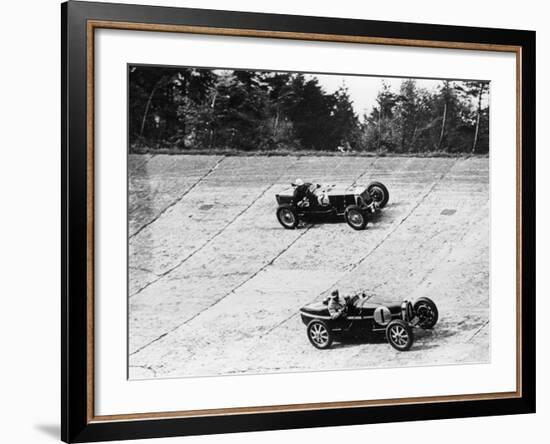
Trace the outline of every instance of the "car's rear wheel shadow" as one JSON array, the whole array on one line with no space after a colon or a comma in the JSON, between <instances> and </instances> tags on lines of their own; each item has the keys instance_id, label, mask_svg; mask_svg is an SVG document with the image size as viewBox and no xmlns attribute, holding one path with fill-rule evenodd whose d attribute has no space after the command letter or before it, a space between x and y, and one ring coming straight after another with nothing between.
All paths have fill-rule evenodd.
<instances>
[{"instance_id":1,"label":"car's rear wheel shadow","mask_svg":"<svg viewBox=\"0 0 550 444\"><path fill-rule=\"evenodd\" d=\"M346 220L344 216L320 216L316 217L312 216L301 218L299 222L297 227L298 229L311 227L313 225L320 225L324 224L335 225L346 224ZM382 222L387 219L387 215L384 215L384 209L379 212L374 214L369 214L368 218L367 227L366 229L372 228L372 224ZM398 204L393 204L394 206Z\"/></svg>"},{"instance_id":2,"label":"car's rear wheel shadow","mask_svg":"<svg viewBox=\"0 0 550 444\"><path fill-rule=\"evenodd\" d=\"M440 328L425 330L418 328L414 330L415 339L411 351L418 350L426 350L440 347L440 344L433 342L441 339L446 339L457 335L457 332L453 331L448 324L440 325ZM385 336L385 332L376 332L364 337L335 338L335 342L331 346L332 349L339 349L353 347L360 345L371 344L385 344L389 345Z\"/></svg>"}]
</instances>

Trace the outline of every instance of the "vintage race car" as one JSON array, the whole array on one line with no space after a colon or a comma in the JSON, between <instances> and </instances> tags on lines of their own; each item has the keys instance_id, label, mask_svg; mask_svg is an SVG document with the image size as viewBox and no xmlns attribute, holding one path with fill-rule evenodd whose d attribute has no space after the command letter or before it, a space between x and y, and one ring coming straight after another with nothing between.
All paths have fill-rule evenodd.
<instances>
[{"instance_id":1,"label":"vintage race car","mask_svg":"<svg viewBox=\"0 0 550 444\"><path fill-rule=\"evenodd\" d=\"M296 202L296 188L293 186L276 195L278 206L276 211L277 219L285 229L295 229L301 220L316 218L343 217L353 229L362 230L367 226L369 215L376 213L388 203L389 193L386 187L381 182L372 182L367 187L309 184L305 184L308 188L304 198Z\"/></svg>"},{"instance_id":2,"label":"vintage race car","mask_svg":"<svg viewBox=\"0 0 550 444\"><path fill-rule=\"evenodd\" d=\"M437 324L439 314L435 303L429 298L421 297L412 302L405 300L401 302L384 302L363 294L345 298L345 307L343 315L335 319L331 318L328 308L328 299L308 305L300 309L302 321L307 327L307 336L312 345L319 349L328 349L335 340L341 341L347 338L367 339L375 334L385 333L385 337L392 347L400 351L406 351L410 349L414 341L413 328L431 329Z\"/></svg>"}]
</instances>

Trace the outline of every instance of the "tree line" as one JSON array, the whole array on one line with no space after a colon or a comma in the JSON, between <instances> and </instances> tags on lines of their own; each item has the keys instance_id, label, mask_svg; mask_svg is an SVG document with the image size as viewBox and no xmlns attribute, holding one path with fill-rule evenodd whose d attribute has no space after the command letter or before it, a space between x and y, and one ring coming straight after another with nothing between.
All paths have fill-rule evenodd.
<instances>
[{"instance_id":1,"label":"tree line","mask_svg":"<svg viewBox=\"0 0 550 444\"><path fill-rule=\"evenodd\" d=\"M129 70L129 136L131 152L153 152L159 149L182 151L190 150L289 151L330 151L392 153L487 153L489 149L489 83L481 81L443 81L433 90L421 88L414 79L402 80L398 92L393 91L384 80L372 109L359 116L355 113L348 89L343 85L333 93L327 93L315 76L294 73L141 66L132 66Z\"/></svg>"}]
</instances>

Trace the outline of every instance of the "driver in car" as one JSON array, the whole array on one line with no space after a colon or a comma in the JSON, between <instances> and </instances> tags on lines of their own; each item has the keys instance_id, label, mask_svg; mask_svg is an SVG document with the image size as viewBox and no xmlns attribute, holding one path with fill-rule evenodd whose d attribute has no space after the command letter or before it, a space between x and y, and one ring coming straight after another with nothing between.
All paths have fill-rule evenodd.
<instances>
[{"instance_id":1,"label":"driver in car","mask_svg":"<svg viewBox=\"0 0 550 444\"><path fill-rule=\"evenodd\" d=\"M313 207L318 206L319 202L317 197L312 190L317 188L318 186L311 183L304 183L302 179L297 179L292 185L295 187L294 192L293 199L297 206L302 207Z\"/></svg>"},{"instance_id":2,"label":"driver in car","mask_svg":"<svg viewBox=\"0 0 550 444\"><path fill-rule=\"evenodd\" d=\"M329 298L328 305L328 310L332 320L337 319L344 318L346 314L346 302L339 297L339 292L336 288L331 294Z\"/></svg>"}]
</instances>

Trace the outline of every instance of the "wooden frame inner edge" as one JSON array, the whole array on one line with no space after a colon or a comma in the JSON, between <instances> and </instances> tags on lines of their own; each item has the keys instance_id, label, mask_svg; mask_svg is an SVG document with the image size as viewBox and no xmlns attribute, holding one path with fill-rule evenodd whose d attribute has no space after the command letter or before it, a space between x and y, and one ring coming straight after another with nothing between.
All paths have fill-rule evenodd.
<instances>
[{"instance_id":1,"label":"wooden frame inner edge","mask_svg":"<svg viewBox=\"0 0 550 444\"><path fill-rule=\"evenodd\" d=\"M87 142L86 150L87 166L87 305L87 423L170 418L184 418L206 416L222 416L242 414L251 414L344 408L353 408L424 403L434 403L502 399L522 398L522 312L521 308L522 296L521 278L522 274L522 241L521 237L522 223L522 102L522 46L508 45L407 39L275 31L178 25L155 24L97 20L87 20L86 32L87 36L86 52L87 68L87 122L86 126ZM402 398L379 400L344 401L332 402L210 409L106 415L96 416L94 412L94 224L94 32L96 28L142 31L187 33L209 35L274 38L284 39L401 46L472 50L515 53L516 57L516 313L516 391L509 392Z\"/></svg>"}]
</instances>

